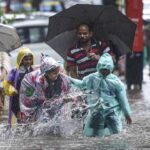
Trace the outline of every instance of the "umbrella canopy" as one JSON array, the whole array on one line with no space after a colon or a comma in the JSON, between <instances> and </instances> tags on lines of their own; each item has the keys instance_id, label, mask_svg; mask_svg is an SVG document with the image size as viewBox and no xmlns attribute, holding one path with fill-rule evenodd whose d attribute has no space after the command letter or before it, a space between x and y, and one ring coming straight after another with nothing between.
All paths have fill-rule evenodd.
<instances>
[{"instance_id":1,"label":"umbrella canopy","mask_svg":"<svg viewBox=\"0 0 150 150\"><path fill-rule=\"evenodd\" d=\"M47 36L46 41L46 43L59 53L65 60L66 58L66 50L72 46L76 41L76 31L75 33L77 26L78 26L83 23L89 24L92 28L94 33L95 38L98 40L109 40L113 37L109 35L113 35L118 38L120 42L121 41L131 49L132 49L132 45L136 28L136 25L131 21L124 15L113 6L87 5L89 4L78 4L76 5L71 7L49 18L49 27Z\"/></svg>"},{"instance_id":2,"label":"umbrella canopy","mask_svg":"<svg viewBox=\"0 0 150 150\"><path fill-rule=\"evenodd\" d=\"M4 51L9 53L10 52L15 49L21 46L21 42L19 37L16 31L16 29L11 26L2 24L0 24L0 51Z\"/></svg>"}]
</instances>

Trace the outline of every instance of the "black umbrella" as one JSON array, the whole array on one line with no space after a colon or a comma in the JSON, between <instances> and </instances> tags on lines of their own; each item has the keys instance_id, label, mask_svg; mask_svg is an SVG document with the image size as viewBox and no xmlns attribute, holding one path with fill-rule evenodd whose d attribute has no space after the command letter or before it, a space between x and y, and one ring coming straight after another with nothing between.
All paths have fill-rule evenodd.
<instances>
[{"instance_id":1,"label":"black umbrella","mask_svg":"<svg viewBox=\"0 0 150 150\"><path fill-rule=\"evenodd\" d=\"M128 49L132 49L132 45L136 28L136 25L131 21L124 15L113 6L87 5L89 4L77 4L49 18L49 25L48 32L46 40L46 43L59 53L65 60L66 58L66 53L67 49L71 47L76 41L76 33L75 33L77 26L81 24L81 23L85 23L91 25L94 32L94 35L97 40L110 40L110 38L113 43L112 35L116 37L115 43L117 39L125 44L123 45L127 45ZM127 53L126 51L125 54Z\"/></svg>"},{"instance_id":2,"label":"black umbrella","mask_svg":"<svg viewBox=\"0 0 150 150\"><path fill-rule=\"evenodd\" d=\"M112 50L116 55L116 59L118 60L120 56L127 54L132 52L130 48L121 40L115 35L111 34L109 34L108 37L109 43L110 41L110 46L112 49Z\"/></svg>"}]
</instances>

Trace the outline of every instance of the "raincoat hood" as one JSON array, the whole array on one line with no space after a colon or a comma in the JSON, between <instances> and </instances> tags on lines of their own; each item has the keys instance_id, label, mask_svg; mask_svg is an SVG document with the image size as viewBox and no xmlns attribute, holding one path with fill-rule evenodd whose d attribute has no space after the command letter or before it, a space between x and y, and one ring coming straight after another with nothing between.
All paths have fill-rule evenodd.
<instances>
[{"instance_id":1,"label":"raincoat hood","mask_svg":"<svg viewBox=\"0 0 150 150\"><path fill-rule=\"evenodd\" d=\"M56 60L51 57L45 57L45 59L44 57L42 61L41 59L41 64L40 69L42 74L44 74L48 71L50 71L60 66L60 65Z\"/></svg>"},{"instance_id":2,"label":"raincoat hood","mask_svg":"<svg viewBox=\"0 0 150 150\"><path fill-rule=\"evenodd\" d=\"M34 58L34 57L32 52L29 48L23 47L19 49L19 54L18 52L16 63L16 67L19 68L24 57L28 55L32 55L33 58ZM32 63L32 65L33 65L33 64ZM33 59L33 60L34 60L34 59Z\"/></svg>"},{"instance_id":3,"label":"raincoat hood","mask_svg":"<svg viewBox=\"0 0 150 150\"><path fill-rule=\"evenodd\" d=\"M97 65L97 72L100 72L101 69L107 69L111 72L110 73L113 71L114 67L114 65L113 60L111 55L107 53L104 53L100 58Z\"/></svg>"}]
</instances>

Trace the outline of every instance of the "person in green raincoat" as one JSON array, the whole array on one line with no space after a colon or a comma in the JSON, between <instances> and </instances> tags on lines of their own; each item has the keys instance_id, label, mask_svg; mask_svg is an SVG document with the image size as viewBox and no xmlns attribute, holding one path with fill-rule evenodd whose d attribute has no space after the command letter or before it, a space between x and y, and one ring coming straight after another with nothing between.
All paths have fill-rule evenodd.
<instances>
[{"instance_id":1,"label":"person in green raincoat","mask_svg":"<svg viewBox=\"0 0 150 150\"><path fill-rule=\"evenodd\" d=\"M87 105L88 110L87 115L84 120L83 134L89 137L98 136L100 137L113 134L116 134L122 131L123 128L122 123L123 116L124 114L127 124L131 124L132 122L131 115L131 111L127 97L125 88L123 84L119 78L115 75L112 72L114 68L114 66L112 58L110 54L106 53L104 53L100 58L97 65L97 72L89 75L85 77L81 80L75 79L70 77L71 82L78 87L82 89L83 88L90 92L91 93L87 95Z\"/></svg>"}]
</instances>

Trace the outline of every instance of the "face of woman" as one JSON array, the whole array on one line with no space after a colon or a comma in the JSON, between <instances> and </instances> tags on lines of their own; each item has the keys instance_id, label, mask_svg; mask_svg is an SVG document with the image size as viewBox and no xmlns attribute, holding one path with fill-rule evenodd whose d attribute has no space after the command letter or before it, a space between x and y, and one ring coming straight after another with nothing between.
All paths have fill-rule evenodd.
<instances>
[{"instance_id":1,"label":"face of woman","mask_svg":"<svg viewBox=\"0 0 150 150\"><path fill-rule=\"evenodd\" d=\"M59 69L61 68L57 67L55 70L47 72L46 75L51 81L55 81L57 78L59 74Z\"/></svg>"},{"instance_id":2,"label":"face of woman","mask_svg":"<svg viewBox=\"0 0 150 150\"><path fill-rule=\"evenodd\" d=\"M33 65L33 56L31 55L27 55L29 56L25 56L22 61L22 65L29 67L32 65Z\"/></svg>"}]
</instances>

